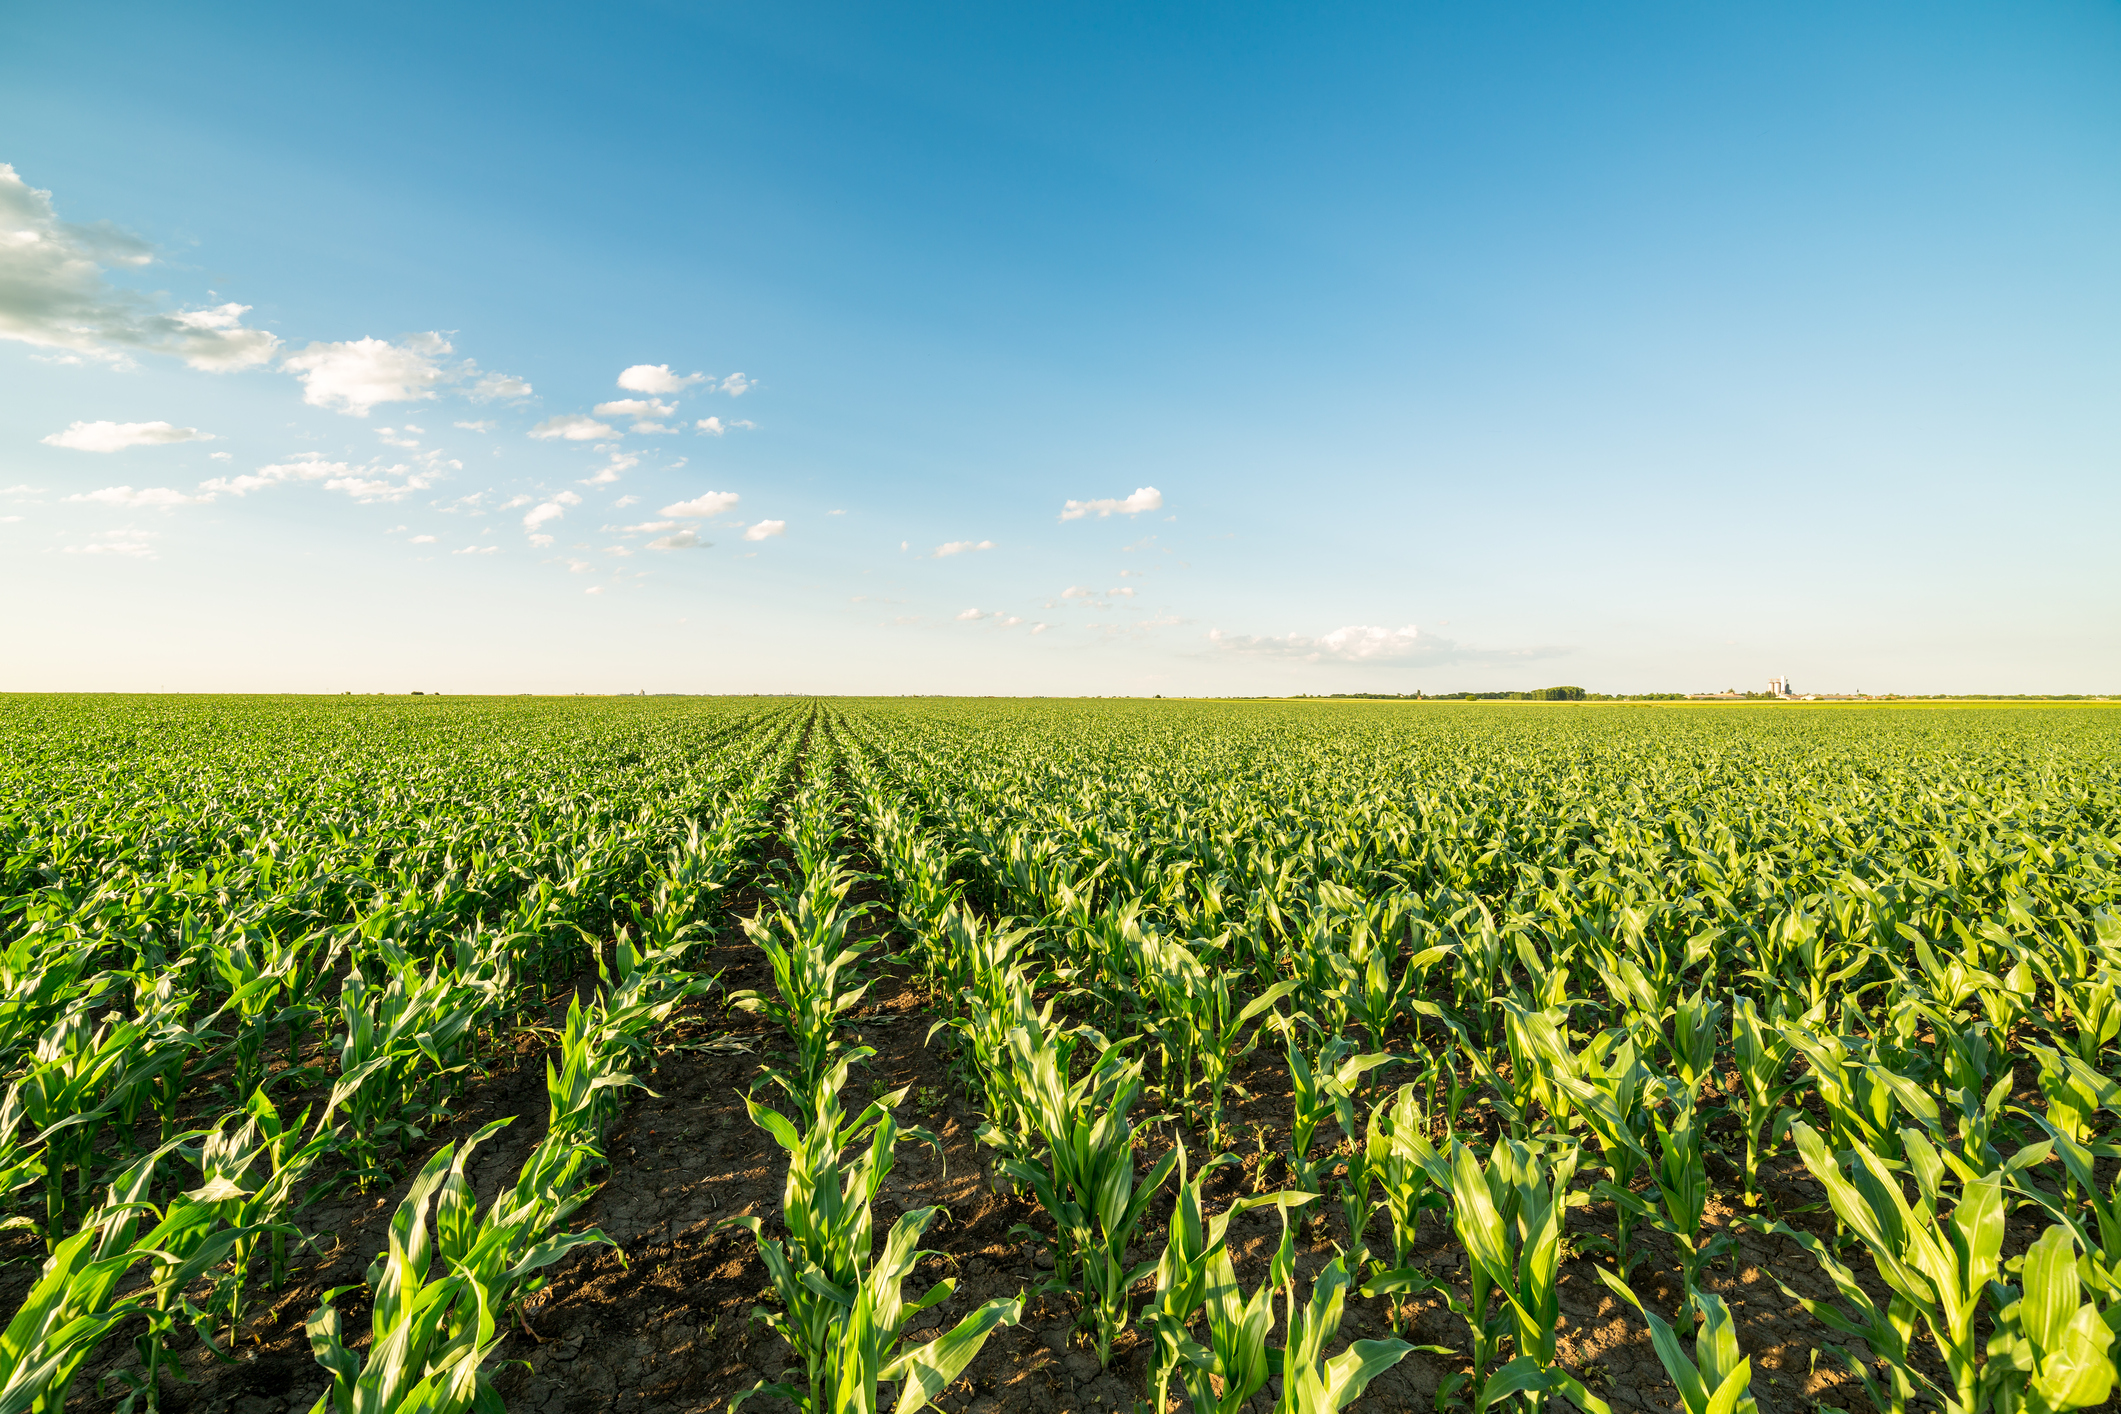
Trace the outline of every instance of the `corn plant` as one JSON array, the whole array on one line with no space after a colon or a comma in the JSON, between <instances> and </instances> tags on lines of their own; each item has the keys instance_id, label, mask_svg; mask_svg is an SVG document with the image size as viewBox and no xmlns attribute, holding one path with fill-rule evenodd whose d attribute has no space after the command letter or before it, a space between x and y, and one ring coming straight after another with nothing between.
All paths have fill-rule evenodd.
<instances>
[{"instance_id":1,"label":"corn plant","mask_svg":"<svg viewBox=\"0 0 2121 1414\"><path fill-rule=\"evenodd\" d=\"M1775 1024L1781 1020L1777 998L1771 1005L1769 1019L1764 1023L1751 997L1736 995L1732 1008L1733 1057L1740 1085L1741 1123L1745 1144L1743 1202L1754 1207L1761 1201L1760 1163L1775 1132L1779 1130L1783 1101L1799 1084L1790 1071L1795 1048ZM1626 1180L1615 1175L1616 1186L1627 1187Z\"/></svg>"},{"instance_id":2,"label":"corn plant","mask_svg":"<svg viewBox=\"0 0 2121 1414\"><path fill-rule=\"evenodd\" d=\"M1689 1300L1699 1315L1691 1357L1670 1325L1644 1305L1626 1283L1601 1267L1598 1272L1606 1285L1641 1314L1650 1327L1654 1349L1678 1393L1683 1414L1757 1414L1758 1405L1750 1390L1750 1363L1739 1351L1735 1322L1721 1298L1710 1292L1694 1292Z\"/></svg>"},{"instance_id":3,"label":"corn plant","mask_svg":"<svg viewBox=\"0 0 2121 1414\"><path fill-rule=\"evenodd\" d=\"M2113 1333L2093 1303L2084 1300L2072 1234L2066 1226L2050 1226L2031 1246L2023 1259L2021 1287L1991 1287L1996 1334L1989 1340L1980 1381L1998 1414L2051 1414L2105 1404L2112 1392L2117 1375L2111 1356Z\"/></svg>"},{"instance_id":4,"label":"corn plant","mask_svg":"<svg viewBox=\"0 0 2121 1414\"><path fill-rule=\"evenodd\" d=\"M1086 1075L1072 1084L1067 1081L1060 1047L1035 1047L1030 1033L1019 1027L1010 1033L1015 1104L1032 1118L1036 1136L1006 1134L990 1123L981 1126L979 1138L1003 1152L998 1166L1013 1181L1029 1188L1056 1226L1054 1288L1077 1287L1094 1330L1100 1366L1109 1361L1112 1342L1128 1325L1128 1290L1154 1270L1154 1262L1130 1268L1126 1260L1154 1194L1174 1172L1178 1150L1170 1151L1136 1182L1135 1131L1127 1115L1142 1095L1141 1062L1127 1059L1118 1047L1106 1048Z\"/></svg>"},{"instance_id":5,"label":"corn plant","mask_svg":"<svg viewBox=\"0 0 2121 1414\"><path fill-rule=\"evenodd\" d=\"M1305 1191L1319 1190L1319 1165L1310 1155L1317 1129L1328 1118L1336 1119L1347 1137L1355 1137L1354 1096L1364 1074L1397 1059L1386 1053L1354 1054L1354 1043L1339 1035L1324 1041L1314 1063L1296 1042L1294 1025L1283 1025L1288 1040L1285 1052L1293 1089L1289 1160L1292 1182Z\"/></svg>"},{"instance_id":6,"label":"corn plant","mask_svg":"<svg viewBox=\"0 0 2121 1414\"><path fill-rule=\"evenodd\" d=\"M1343 1352L1328 1359L1324 1350L1338 1332L1351 1279L1339 1254L1315 1279L1308 1300L1300 1307L1295 1303L1293 1286L1287 1294L1287 1335L1282 1354L1282 1398L1277 1408L1285 1414L1336 1414L1360 1396L1372 1379L1401 1361L1416 1348L1397 1338L1353 1341Z\"/></svg>"},{"instance_id":7,"label":"corn plant","mask_svg":"<svg viewBox=\"0 0 2121 1414\"><path fill-rule=\"evenodd\" d=\"M770 920L758 916L743 920L746 931L766 955L775 980L775 995L749 989L729 995L732 1008L761 1013L785 1028L793 1047L790 1065L773 1073L778 1083L798 1101L813 1091L833 1064L841 1015L858 1004L870 984L859 976L858 965L866 944L848 942L845 931L852 918L836 906L853 879L834 871L820 870L809 877L823 886L786 899Z\"/></svg>"},{"instance_id":8,"label":"corn plant","mask_svg":"<svg viewBox=\"0 0 2121 1414\"><path fill-rule=\"evenodd\" d=\"M1658 1202L1653 1204L1640 1195L1607 1182L1596 1184L1593 1191L1669 1238L1674 1245L1686 1291L1691 1294L1699 1288L1700 1275L1710 1261L1732 1249L1732 1238L1724 1232L1704 1234L1703 1227L1710 1188L1704 1150L1704 1120L1691 1093L1682 1090L1670 1103L1670 1119L1662 1107L1652 1111L1651 1121L1657 1140L1656 1164L1650 1170Z\"/></svg>"},{"instance_id":9,"label":"corn plant","mask_svg":"<svg viewBox=\"0 0 2121 1414\"><path fill-rule=\"evenodd\" d=\"M364 1360L343 1344L335 1300L351 1287L330 1289L307 1325L314 1358L332 1377L310 1414L448 1414L499 1408L482 1363L499 1340L499 1320L542 1270L578 1248L610 1243L599 1230L570 1234L554 1230L586 1195L568 1191L588 1154L583 1145L550 1133L527 1158L514 1190L504 1191L481 1213L464 1168L476 1148L510 1121L489 1123L463 1143L441 1148L427 1161L393 1215L385 1250L368 1269L365 1282L372 1296L371 1344Z\"/></svg>"},{"instance_id":10,"label":"corn plant","mask_svg":"<svg viewBox=\"0 0 2121 1414\"><path fill-rule=\"evenodd\" d=\"M1168 1361L1180 1375L1196 1414L1235 1414L1274 1373L1269 1337L1274 1324L1274 1297L1294 1279L1294 1248L1289 1212L1314 1200L1315 1194L1286 1190L1243 1200L1221 1219L1222 1228L1209 1230L1202 1254L1201 1306L1208 1340L1196 1343L1185 1333L1185 1319L1158 1311L1156 1327L1160 1346L1169 1345ZM1270 1263L1268 1280L1247 1297L1240 1286L1225 1241L1228 1221L1244 1208L1274 1205L1282 1222L1282 1239Z\"/></svg>"}]
</instances>

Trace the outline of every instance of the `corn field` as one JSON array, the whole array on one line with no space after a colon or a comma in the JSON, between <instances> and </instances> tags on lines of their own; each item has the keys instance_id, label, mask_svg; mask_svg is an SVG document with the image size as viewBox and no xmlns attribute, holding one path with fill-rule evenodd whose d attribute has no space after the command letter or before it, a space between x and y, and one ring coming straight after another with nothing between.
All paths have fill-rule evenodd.
<instances>
[{"instance_id":1,"label":"corn field","mask_svg":"<svg viewBox=\"0 0 2121 1414\"><path fill-rule=\"evenodd\" d=\"M0 887L0 1301L0 1414L67 1407L339 1414L510 1409L1032 1411L1630 1410L2043 1412L2109 1404L2121 1310L2121 719L2105 708L1702 708L788 699L282 699L1 697Z\"/></svg>"}]
</instances>

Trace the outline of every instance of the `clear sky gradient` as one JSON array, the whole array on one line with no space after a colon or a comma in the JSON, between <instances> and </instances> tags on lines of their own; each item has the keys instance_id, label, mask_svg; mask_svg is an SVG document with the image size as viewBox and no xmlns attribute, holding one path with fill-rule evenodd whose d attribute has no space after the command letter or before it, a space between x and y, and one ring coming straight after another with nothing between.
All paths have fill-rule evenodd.
<instances>
[{"instance_id":1,"label":"clear sky gradient","mask_svg":"<svg viewBox=\"0 0 2121 1414\"><path fill-rule=\"evenodd\" d=\"M2121 691L2121 11L2107 3L1674 5L92 5L21 0L0 25L0 686L22 689L1148 693L1464 690L1576 683L1600 691L1755 689L1784 673L1802 690Z\"/></svg>"}]
</instances>

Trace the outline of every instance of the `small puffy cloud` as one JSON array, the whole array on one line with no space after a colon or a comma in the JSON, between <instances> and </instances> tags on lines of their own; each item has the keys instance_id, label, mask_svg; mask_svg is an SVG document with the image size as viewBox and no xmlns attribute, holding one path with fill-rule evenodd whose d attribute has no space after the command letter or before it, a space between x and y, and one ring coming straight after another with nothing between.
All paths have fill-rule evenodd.
<instances>
[{"instance_id":1,"label":"small puffy cloud","mask_svg":"<svg viewBox=\"0 0 2121 1414\"><path fill-rule=\"evenodd\" d=\"M604 485L614 483L619 479L622 473L638 465L639 459L637 455L615 452L610 455L609 461L592 476L579 483L589 485Z\"/></svg>"},{"instance_id":2,"label":"small puffy cloud","mask_svg":"<svg viewBox=\"0 0 2121 1414\"><path fill-rule=\"evenodd\" d=\"M526 494L519 494L502 504L497 508L504 511L532 503L536 498Z\"/></svg>"},{"instance_id":3,"label":"small puffy cloud","mask_svg":"<svg viewBox=\"0 0 2121 1414\"><path fill-rule=\"evenodd\" d=\"M387 402L431 400L436 397L435 385L444 379L446 371L438 359L452 351L449 343L439 333L427 332L393 343L373 337L337 342L312 342L302 351L284 356L280 367L296 374L304 386L304 402L355 416L367 416L375 405Z\"/></svg>"},{"instance_id":4,"label":"small puffy cloud","mask_svg":"<svg viewBox=\"0 0 2121 1414\"><path fill-rule=\"evenodd\" d=\"M172 508L177 506L210 503L213 499L213 494L193 495L172 488L158 487L136 489L130 486L118 486L66 497L67 502L91 503L133 508Z\"/></svg>"},{"instance_id":5,"label":"small puffy cloud","mask_svg":"<svg viewBox=\"0 0 2121 1414\"><path fill-rule=\"evenodd\" d=\"M522 517L522 524L526 530L535 530L552 521L562 518L565 512L563 507L555 501L547 501L536 506Z\"/></svg>"},{"instance_id":6,"label":"small puffy cloud","mask_svg":"<svg viewBox=\"0 0 2121 1414\"><path fill-rule=\"evenodd\" d=\"M710 543L701 541L695 532L688 530L681 530L649 542L647 548L666 551L699 548L711 548Z\"/></svg>"},{"instance_id":7,"label":"small puffy cloud","mask_svg":"<svg viewBox=\"0 0 2121 1414\"><path fill-rule=\"evenodd\" d=\"M497 553L499 546L468 546L451 552L454 555L477 555Z\"/></svg>"},{"instance_id":8,"label":"small puffy cloud","mask_svg":"<svg viewBox=\"0 0 2121 1414\"><path fill-rule=\"evenodd\" d=\"M17 515L0 516L0 524L17 523L23 520L24 517Z\"/></svg>"},{"instance_id":9,"label":"small puffy cloud","mask_svg":"<svg viewBox=\"0 0 2121 1414\"><path fill-rule=\"evenodd\" d=\"M588 588L584 591L586 595L601 595L604 591L603 586L593 586Z\"/></svg>"},{"instance_id":10,"label":"small puffy cloud","mask_svg":"<svg viewBox=\"0 0 2121 1414\"><path fill-rule=\"evenodd\" d=\"M733 397L740 397L754 386L754 381L749 379L741 372L736 372L723 379L719 385L719 390Z\"/></svg>"},{"instance_id":11,"label":"small puffy cloud","mask_svg":"<svg viewBox=\"0 0 2121 1414\"><path fill-rule=\"evenodd\" d=\"M379 438L387 444L407 449L417 449L420 445L417 436L411 435L420 429L408 428L402 433L395 429L385 427L378 429Z\"/></svg>"},{"instance_id":12,"label":"small puffy cloud","mask_svg":"<svg viewBox=\"0 0 2121 1414\"><path fill-rule=\"evenodd\" d=\"M394 502L401 501L414 492L430 489L433 483L430 476L412 471L402 465L383 468L363 468L355 474L329 477L324 480L324 489L346 495L361 503Z\"/></svg>"},{"instance_id":13,"label":"small puffy cloud","mask_svg":"<svg viewBox=\"0 0 2121 1414\"><path fill-rule=\"evenodd\" d=\"M1044 622L1040 622L1033 625L1029 632L1035 635L1047 631L1051 626Z\"/></svg>"},{"instance_id":14,"label":"small puffy cloud","mask_svg":"<svg viewBox=\"0 0 2121 1414\"><path fill-rule=\"evenodd\" d=\"M74 421L63 431L47 435L41 439L43 444L72 449L107 453L138 446L213 440L213 434L201 433L197 428L177 427L166 421L129 423Z\"/></svg>"},{"instance_id":15,"label":"small puffy cloud","mask_svg":"<svg viewBox=\"0 0 2121 1414\"><path fill-rule=\"evenodd\" d=\"M617 527L621 534L655 534L679 528L679 522L672 520L660 520L633 525Z\"/></svg>"},{"instance_id":16,"label":"small puffy cloud","mask_svg":"<svg viewBox=\"0 0 2121 1414\"><path fill-rule=\"evenodd\" d=\"M743 538L747 541L761 541L768 538L783 536L786 530L786 521L767 519L758 522L745 530Z\"/></svg>"},{"instance_id":17,"label":"small puffy cloud","mask_svg":"<svg viewBox=\"0 0 2121 1414\"><path fill-rule=\"evenodd\" d=\"M466 396L478 401L517 400L530 397L534 391L531 384L519 378L499 372L479 372L474 361L467 360L457 376L472 378L471 385L465 389Z\"/></svg>"},{"instance_id":18,"label":"small puffy cloud","mask_svg":"<svg viewBox=\"0 0 2121 1414\"><path fill-rule=\"evenodd\" d=\"M637 503L642 499L638 496L629 494L621 497L614 503L614 507L622 509Z\"/></svg>"},{"instance_id":19,"label":"small puffy cloud","mask_svg":"<svg viewBox=\"0 0 2121 1414\"><path fill-rule=\"evenodd\" d=\"M1126 498L1108 498L1084 501L1070 500L1065 502L1059 520L1068 521L1094 515L1103 518L1116 514L1133 515L1162 508L1163 500L1160 491L1152 487L1139 488Z\"/></svg>"},{"instance_id":20,"label":"small puffy cloud","mask_svg":"<svg viewBox=\"0 0 2121 1414\"><path fill-rule=\"evenodd\" d=\"M755 429L756 424L746 419L734 419L726 422L717 416L697 420L694 425L700 433L720 437L730 430L743 429Z\"/></svg>"},{"instance_id":21,"label":"small puffy cloud","mask_svg":"<svg viewBox=\"0 0 2121 1414\"><path fill-rule=\"evenodd\" d=\"M555 543L555 537L545 534L533 534L528 537L530 545L535 548L546 548Z\"/></svg>"},{"instance_id":22,"label":"small puffy cloud","mask_svg":"<svg viewBox=\"0 0 2121 1414\"><path fill-rule=\"evenodd\" d=\"M437 537L430 535L419 535L412 538L409 543L416 544L430 544L436 542Z\"/></svg>"},{"instance_id":23,"label":"small puffy cloud","mask_svg":"<svg viewBox=\"0 0 2121 1414\"><path fill-rule=\"evenodd\" d=\"M673 416L676 406L653 399L621 399L597 404L592 411L599 417L629 417L640 418Z\"/></svg>"},{"instance_id":24,"label":"small puffy cloud","mask_svg":"<svg viewBox=\"0 0 2121 1414\"><path fill-rule=\"evenodd\" d=\"M30 486L26 484L18 484L4 488L0 488L0 496L6 496L12 498L18 498L43 494L47 488L39 488Z\"/></svg>"},{"instance_id":25,"label":"small puffy cloud","mask_svg":"<svg viewBox=\"0 0 2121 1414\"><path fill-rule=\"evenodd\" d=\"M491 433L498 424L489 420L460 420L455 422L454 426L460 429L481 433Z\"/></svg>"},{"instance_id":26,"label":"small puffy cloud","mask_svg":"<svg viewBox=\"0 0 2121 1414\"><path fill-rule=\"evenodd\" d=\"M688 500L667 505L658 512L662 516L689 519L704 519L723 513L737 505L740 499L738 493L710 492Z\"/></svg>"},{"instance_id":27,"label":"small puffy cloud","mask_svg":"<svg viewBox=\"0 0 2121 1414\"><path fill-rule=\"evenodd\" d=\"M105 277L106 266L141 269L154 263L154 246L107 223L79 225L59 220L49 191L32 188L10 164L0 163L0 337L122 364L139 352L177 356L195 368L220 373L268 362L280 345L276 335L241 324L249 307L234 303L193 310L169 310L160 300L111 285Z\"/></svg>"},{"instance_id":28,"label":"small puffy cloud","mask_svg":"<svg viewBox=\"0 0 2121 1414\"><path fill-rule=\"evenodd\" d=\"M255 472L232 477L216 478L200 483L199 490L210 493L226 493L241 496L280 482L292 480L322 480L355 477L363 470L347 463L327 461L313 454L259 467Z\"/></svg>"},{"instance_id":29,"label":"small puffy cloud","mask_svg":"<svg viewBox=\"0 0 2121 1414\"><path fill-rule=\"evenodd\" d=\"M630 391L652 394L675 394L693 385L708 381L708 376L697 372L687 375L675 375L668 365L641 365L628 366L617 378L617 386Z\"/></svg>"},{"instance_id":30,"label":"small puffy cloud","mask_svg":"<svg viewBox=\"0 0 2121 1414\"><path fill-rule=\"evenodd\" d=\"M1131 587L1120 587L1107 591L1110 595L1131 598L1137 595L1137 590Z\"/></svg>"},{"instance_id":31,"label":"small puffy cloud","mask_svg":"<svg viewBox=\"0 0 2121 1414\"><path fill-rule=\"evenodd\" d=\"M559 414L544 420L531 428L528 435L539 440L554 440L585 441L609 438L619 435L611 427L590 417L579 414Z\"/></svg>"},{"instance_id":32,"label":"small puffy cloud","mask_svg":"<svg viewBox=\"0 0 2121 1414\"><path fill-rule=\"evenodd\" d=\"M841 516L847 513L842 509L833 509L826 512L830 516Z\"/></svg>"},{"instance_id":33,"label":"small puffy cloud","mask_svg":"<svg viewBox=\"0 0 2121 1414\"><path fill-rule=\"evenodd\" d=\"M209 458L214 460L229 461L233 459L233 454L225 451L209 453Z\"/></svg>"},{"instance_id":34,"label":"small puffy cloud","mask_svg":"<svg viewBox=\"0 0 2121 1414\"><path fill-rule=\"evenodd\" d=\"M632 424L630 430L635 433L642 434L667 434L674 435L682 430L654 421L642 421Z\"/></svg>"},{"instance_id":35,"label":"small puffy cloud","mask_svg":"<svg viewBox=\"0 0 2121 1414\"><path fill-rule=\"evenodd\" d=\"M1096 597L1096 591L1080 586L1070 586L1061 593L1060 598L1065 599L1087 599Z\"/></svg>"},{"instance_id":36,"label":"small puffy cloud","mask_svg":"<svg viewBox=\"0 0 2121 1414\"><path fill-rule=\"evenodd\" d=\"M966 541L947 542L936 547L932 554L932 558L942 558L965 553L983 551L994 548L995 541L983 540L978 542Z\"/></svg>"},{"instance_id":37,"label":"small puffy cloud","mask_svg":"<svg viewBox=\"0 0 2121 1414\"><path fill-rule=\"evenodd\" d=\"M1010 616L1000 620L1001 627L1008 628L1013 627L1021 624L1024 620L1019 616Z\"/></svg>"},{"instance_id":38,"label":"small puffy cloud","mask_svg":"<svg viewBox=\"0 0 2121 1414\"><path fill-rule=\"evenodd\" d=\"M974 621L989 617L986 613L976 608L969 608L955 616L958 621Z\"/></svg>"},{"instance_id":39,"label":"small puffy cloud","mask_svg":"<svg viewBox=\"0 0 2121 1414\"><path fill-rule=\"evenodd\" d=\"M564 561L569 573L588 573L595 568L593 562L570 558Z\"/></svg>"}]
</instances>

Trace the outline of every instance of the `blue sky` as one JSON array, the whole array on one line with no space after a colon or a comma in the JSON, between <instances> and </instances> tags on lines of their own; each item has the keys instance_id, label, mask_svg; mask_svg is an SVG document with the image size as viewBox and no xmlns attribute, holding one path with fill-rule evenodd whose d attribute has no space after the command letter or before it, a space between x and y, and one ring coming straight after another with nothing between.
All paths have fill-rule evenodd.
<instances>
[{"instance_id":1,"label":"blue sky","mask_svg":"<svg viewBox=\"0 0 2121 1414\"><path fill-rule=\"evenodd\" d=\"M1572 683L1608 691L1758 687L1773 673L1818 690L2120 690L2121 12L2108 5L1458 6L95 6L29 2L0 25L0 592L2 685L30 689L1148 693L1453 690Z\"/></svg>"}]
</instances>

